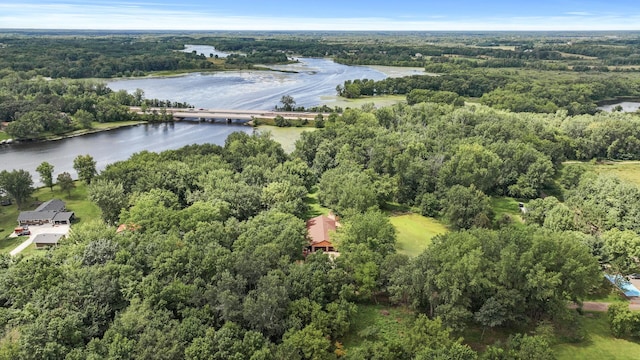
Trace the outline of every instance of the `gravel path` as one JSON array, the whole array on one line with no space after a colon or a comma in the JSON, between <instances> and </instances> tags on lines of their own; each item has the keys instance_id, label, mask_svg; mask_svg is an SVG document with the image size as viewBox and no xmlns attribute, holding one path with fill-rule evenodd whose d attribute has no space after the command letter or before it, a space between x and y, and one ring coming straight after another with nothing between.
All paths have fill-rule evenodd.
<instances>
[{"instance_id":1,"label":"gravel path","mask_svg":"<svg viewBox=\"0 0 640 360\"><path fill-rule=\"evenodd\" d=\"M582 308L584 311L603 312L607 312L610 303L597 302L583 302ZM636 301L637 300L632 300L629 304L629 310L640 310L640 302ZM577 308L577 305L572 304L568 307L573 308Z\"/></svg>"}]
</instances>

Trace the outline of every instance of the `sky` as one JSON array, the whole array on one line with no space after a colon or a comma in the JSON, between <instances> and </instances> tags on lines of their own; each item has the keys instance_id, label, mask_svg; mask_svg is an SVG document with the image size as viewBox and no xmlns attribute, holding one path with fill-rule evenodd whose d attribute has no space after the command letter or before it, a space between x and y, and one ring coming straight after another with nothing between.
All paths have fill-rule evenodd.
<instances>
[{"instance_id":1,"label":"sky","mask_svg":"<svg viewBox=\"0 0 640 360\"><path fill-rule=\"evenodd\" d=\"M343 30L447 31L538 30L542 31L563 30L640 30L640 5L637 0L613 0L605 1L583 0L530 0L526 1L510 0L385 0L356 1L344 0L253 1L247 0L137 0L132 1L114 0L0 0L0 28L53 29L155 30Z\"/></svg>"}]
</instances>

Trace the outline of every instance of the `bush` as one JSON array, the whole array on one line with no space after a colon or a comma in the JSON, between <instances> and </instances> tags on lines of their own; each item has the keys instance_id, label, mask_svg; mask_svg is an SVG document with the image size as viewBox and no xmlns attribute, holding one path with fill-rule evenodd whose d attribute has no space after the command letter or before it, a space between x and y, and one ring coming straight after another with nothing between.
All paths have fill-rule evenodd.
<instances>
[{"instance_id":1,"label":"bush","mask_svg":"<svg viewBox=\"0 0 640 360\"><path fill-rule=\"evenodd\" d=\"M612 334L616 337L620 338L631 337L640 337L640 313L635 313L630 311L627 304L613 304L609 306L608 315Z\"/></svg>"},{"instance_id":2,"label":"bush","mask_svg":"<svg viewBox=\"0 0 640 360\"><path fill-rule=\"evenodd\" d=\"M424 216L433 217L437 216L439 211L441 207L440 203L435 194L431 193L425 193L420 200L420 213Z\"/></svg>"}]
</instances>

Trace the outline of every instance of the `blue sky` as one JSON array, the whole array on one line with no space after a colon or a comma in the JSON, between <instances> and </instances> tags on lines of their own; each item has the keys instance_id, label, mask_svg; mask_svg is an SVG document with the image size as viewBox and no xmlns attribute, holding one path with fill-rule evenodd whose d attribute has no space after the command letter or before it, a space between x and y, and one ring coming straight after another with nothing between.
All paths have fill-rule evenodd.
<instances>
[{"instance_id":1,"label":"blue sky","mask_svg":"<svg viewBox=\"0 0 640 360\"><path fill-rule=\"evenodd\" d=\"M181 30L538 30L640 30L640 3L636 0L585 1L539 0L520 1L514 0L442 0L438 1L376 0L365 1L333 0L307 1L303 0L265 1L233 0L222 1L160 0L109 1L105 0L1 0L0 5L0 28L90 29Z\"/></svg>"}]
</instances>

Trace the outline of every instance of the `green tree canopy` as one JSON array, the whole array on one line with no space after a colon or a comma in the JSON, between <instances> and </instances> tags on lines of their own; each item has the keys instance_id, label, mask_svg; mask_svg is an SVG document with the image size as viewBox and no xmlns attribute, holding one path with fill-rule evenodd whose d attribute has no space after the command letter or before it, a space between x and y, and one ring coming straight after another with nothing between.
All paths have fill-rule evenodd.
<instances>
[{"instance_id":1,"label":"green tree canopy","mask_svg":"<svg viewBox=\"0 0 640 360\"><path fill-rule=\"evenodd\" d=\"M89 199L98 205L102 212L102 218L107 224L114 225L118 223L120 212L128 203L128 198L124 191L123 187L121 183L115 183L108 180L99 179L88 186L88 195Z\"/></svg>"},{"instance_id":2,"label":"green tree canopy","mask_svg":"<svg viewBox=\"0 0 640 360\"><path fill-rule=\"evenodd\" d=\"M97 173L96 167L96 163L92 156L88 155L78 155L74 160L73 164L73 168L77 171L79 178L89 184L94 177Z\"/></svg>"},{"instance_id":3,"label":"green tree canopy","mask_svg":"<svg viewBox=\"0 0 640 360\"><path fill-rule=\"evenodd\" d=\"M45 161L40 164L36 169L40 176L41 181L42 181L45 186L50 187L51 191L53 188L53 176L54 166L49 163Z\"/></svg>"},{"instance_id":4,"label":"green tree canopy","mask_svg":"<svg viewBox=\"0 0 640 360\"><path fill-rule=\"evenodd\" d=\"M0 173L0 189L2 189L10 196L14 199L19 209L22 207L34 190L33 185L33 181L30 173L25 170L15 170L11 171L3 170Z\"/></svg>"},{"instance_id":5,"label":"green tree canopy","mask_svg":"<svg viewBox=\"0 0 640 360\"><path fill-rule=\"evenodd\" d=\"M72 189L75 188L75 184L71 176L68 172L64 172L57 175L57 184L63 192L64 191L65 191L70 195Z\"/></svg>"}]
</instances>

